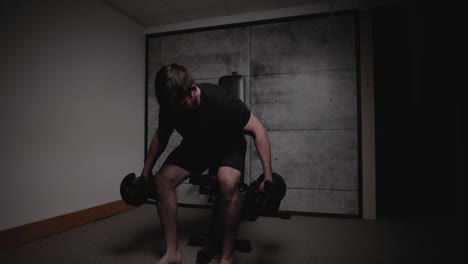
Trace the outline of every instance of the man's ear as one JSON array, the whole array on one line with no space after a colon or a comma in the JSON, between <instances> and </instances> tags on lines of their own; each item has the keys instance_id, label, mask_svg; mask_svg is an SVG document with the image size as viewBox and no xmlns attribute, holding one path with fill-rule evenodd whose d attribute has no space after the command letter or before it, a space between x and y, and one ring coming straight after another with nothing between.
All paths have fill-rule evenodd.
<instances>
[{"instance_id":1,"label":"man's ear","mask_svg":"<svg viewBox=\"0 0 468 264\"><path fill-rule=\"evenodd\" d=\"M193 85L192 85L190 94L191 94L192 97L196 95L197 87L195 84Z\"/></svg>"}]
</instances>

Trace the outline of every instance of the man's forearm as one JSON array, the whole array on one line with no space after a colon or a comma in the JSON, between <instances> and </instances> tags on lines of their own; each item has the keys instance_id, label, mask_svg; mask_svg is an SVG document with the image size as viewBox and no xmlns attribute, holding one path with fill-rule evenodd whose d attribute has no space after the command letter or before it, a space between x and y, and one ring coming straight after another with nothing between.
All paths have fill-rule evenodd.
<instances>
[{"instance_id":1,"label":"man's forearm","mask_svg":"<svg viewBox=\"0 0 468 264\"><path fill-rule=\"evenodd\" d=\"M144 166L142 173L142 175L149 177L152 175L152 170L156 162L164 150L167 144L167 141L163 142L159 139L158 132L156 132L151 142L150 147L148 151Z\"/></svg>"},{"instance_id":2,"label":"man's forearm","mask_svg":"<svg viewBox=\"0 0 468 264\"><path fill-rule=\"evenodd\" d=\"M259 133L255 135L254 140L255 145L261 161L262 162L263 170L264 171L266 180L272 180L271 154L270 142L269 141L268 135L265 129L262 129Z\"/></svg>"}]
</instances>

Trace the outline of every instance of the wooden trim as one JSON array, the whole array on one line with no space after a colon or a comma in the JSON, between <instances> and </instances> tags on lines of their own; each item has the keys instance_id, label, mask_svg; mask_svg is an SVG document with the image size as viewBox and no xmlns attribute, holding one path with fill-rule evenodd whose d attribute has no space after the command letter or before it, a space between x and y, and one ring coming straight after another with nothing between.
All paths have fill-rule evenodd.
<instances>
[{"instance_id":1,"label":"wooden trim","mask_svg":"<svg viewBox=\"0 0 468 264\"><path fill-rule=\"evenodd\" d=\"M63 215L36 222L5 230L0 232L0 249L5 249L14 247L35 240L42 238L80 226L129 210L135 208L124 203L122 200L113 202Z\"/></svg>"}]
</instances>

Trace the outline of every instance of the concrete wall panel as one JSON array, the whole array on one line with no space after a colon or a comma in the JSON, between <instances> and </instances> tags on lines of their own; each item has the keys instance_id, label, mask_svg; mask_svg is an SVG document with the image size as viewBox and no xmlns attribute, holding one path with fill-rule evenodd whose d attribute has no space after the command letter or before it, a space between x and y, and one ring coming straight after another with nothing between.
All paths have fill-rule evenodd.
<instances>
[{"instance_id":1,"label":"concrete wall panel","mask_svg":"<svg viewBox=\"0 0 468 264\"><path fill-rule=\"evenodd\" d=\"M356 64L355 60L356 56L354 20L354 16L350 15L343 15L341 16L335 16L331 21L329 17L314 18L303 20L299 20L261 25L251 27L251 74L254 75L311 71L334 69L342 69L355 68Z\"/></svg>"},{"instance_id":2,"label":"concrete wall panel","mask_svg":"<svg viewBox=\"0 0 468 264\"><path fill-rule=\"evenodd\" d=\"M161 53L163 65L169 63L174 62L182 64L192 70L194 77L199 79L218 78L224 75L228 75L235 71L242 75L249 75L250 70L249 63L250 59L249 48L249 27L234 28L208 31L166 36L162 38L162 50L165 51Z\"/></svg>"},{"instance_id":3,"label":"concrete wall panel","mask_svg":"<svg viewBox=\"0 0 468 264\"><path fill-rule=\"evenodd\" d=\"M162 65L161 60L161 38L150 38L148 41L148 53L147 58L148 68L147 81L153 83L157 72Z\"/></svg>"},{"instance_id":4,"label":"concrete wall panel","mask_svg":"<svg viewBox=\"0 0 468 264\"><path fill-rule=\"evenodd\" d=\"M148 137L149 143L157 125L159 107L154 96L154 74L160 66L172 62L180 63L192 71L197 83L206 82L217 83L219 77L231 74L234 70L246 77L247 85L245 103L268 129L272 148L273 169L285 177L288 187L288 191L280 209L294 211L355 215L359 213L358 154L358 133L356 47L355 15L351 14L338 14L331 19L326 15L309 18L257 25L155 37L149 41L149 72L148 121ZM246 161L245 182L251 182L263 171L253 140L249 139ZM179 203L206 204L207 198L198 194L198 188L185 181L178 189ZM155 167L155 172L181 140L180 134L172 137L168 146Z\"/></svg>"},{"instance_id":5,"label":"concrete wall panel","mask_svg":"<svg viewBox=\"0 0 468 264\"><path fill-rule=\"evenodd\" d=\"M344 129L357 128L357 106L356 83L356 72L353 70L339 70L335 71L324 71L273 75L251 76L251 84L252 110L264 123L267 128L272 130L299 129Z\"/></svg>"},{"instance_id":6,"label":"concrete wall panel","mask_svg":"<svg viewBox=\"0 0 468 264\"><path fill-rule=\"evenodd\" d=\"M309 131L270 131L269 136L271 144L273 165L273 170L284 177L288 188L303 188L336 190L358 190L358 174L357 161L358 157L357 142L357 130L311 130ZM251 156L251 172L254 177L254 179L263 172L261 162L254 147Z\"/></svg>"}]
</instances>

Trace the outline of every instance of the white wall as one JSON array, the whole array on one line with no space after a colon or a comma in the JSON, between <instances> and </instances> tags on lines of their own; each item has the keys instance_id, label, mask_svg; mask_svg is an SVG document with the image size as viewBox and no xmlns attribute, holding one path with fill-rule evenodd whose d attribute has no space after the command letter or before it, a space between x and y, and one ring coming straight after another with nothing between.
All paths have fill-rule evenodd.
<instances>
[{"instance_id":1,"label":"white wall","mask_svg":"<svg viewBox=\"0 0 468 264\"><path fill-rule=\"evenodd\" d=\"M46 1L16 1L21 3L2 5L0 9L0 165L1 180L0 189L0 231L5 229L80 210L120 199L118 190L121 179L127 172L134 171L139 172L143 164L144 148L144 73L145 49L143 28L116 11L97 1Z\"/></svg>"}]
</instances>

